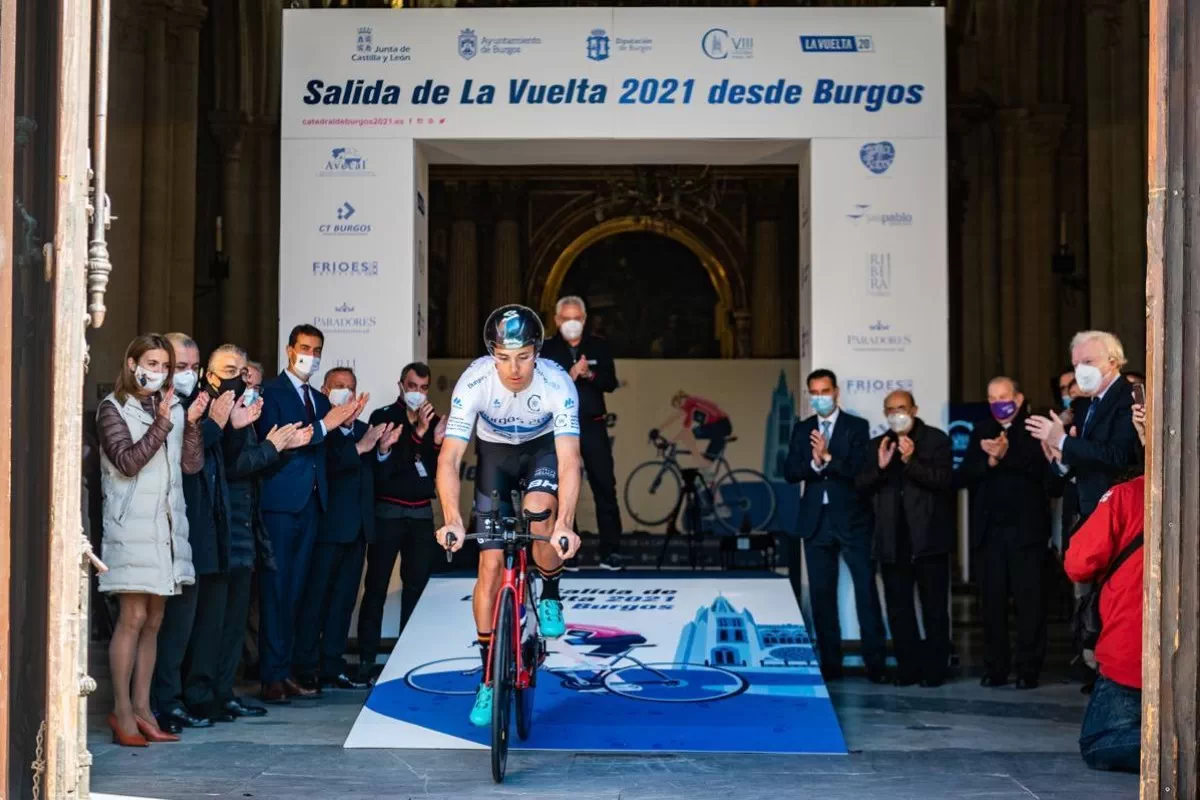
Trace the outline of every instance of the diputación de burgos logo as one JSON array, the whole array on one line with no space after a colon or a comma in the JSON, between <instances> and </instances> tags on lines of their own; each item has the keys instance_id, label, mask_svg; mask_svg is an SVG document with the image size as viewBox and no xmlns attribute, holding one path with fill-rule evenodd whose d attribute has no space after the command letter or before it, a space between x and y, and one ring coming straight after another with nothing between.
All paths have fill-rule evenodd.
<instances>
[{"instance_id":1,"label":"diputaci\u00f3n de burgos logo","mask_svg":"<svg viewBox=\"0 0 1200 800\"><path fill-rule=\"evenodd\" d=\"M356 148L344 145L340 145L330 148L321 159L321 167L317 173L318 177L374 177L375 173L370 168L367 158Z\"/></svg>"}]
</instances>

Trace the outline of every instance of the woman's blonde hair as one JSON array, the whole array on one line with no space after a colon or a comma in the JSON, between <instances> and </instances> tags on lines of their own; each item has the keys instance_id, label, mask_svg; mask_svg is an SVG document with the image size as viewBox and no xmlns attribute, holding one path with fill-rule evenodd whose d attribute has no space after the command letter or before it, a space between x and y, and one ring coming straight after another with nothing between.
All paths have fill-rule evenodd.
<instances>
[{"instance_id":1,"label":"woman's blonde hair","mask_svg":"<svg viewBox=\"0 0 1200 800\"><path fill-rule=\"evenodd\" d=\"M166 352L168 361L168 381L175 372L175 358L173 346L164 336L156 333L147 333L134 338L127 347L120 371L115 382L113 392L119 404L124 404L129 396L137 394L140 388L136 382L134 371L129 369L128 362L131 358L136 364L145 353L151 350L160 349Z\"/></svg>"}]
</instances>

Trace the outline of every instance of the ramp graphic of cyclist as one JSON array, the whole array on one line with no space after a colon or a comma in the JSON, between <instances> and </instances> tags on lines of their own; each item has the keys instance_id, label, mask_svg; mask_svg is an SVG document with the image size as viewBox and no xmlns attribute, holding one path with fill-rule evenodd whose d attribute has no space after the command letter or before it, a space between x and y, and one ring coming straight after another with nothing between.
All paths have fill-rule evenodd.
<instances>
[{"instance_id":1,"label":"ramp graphic of cyclist","mask_svg":"<svg viewBox=\"0 0 1200 800\"><path fill-rule=\"evenodd\" d=\"M583 647L588 649L582 658L570 649L554 649L549 655L562 657L572 663L565 666L560 663L545 669L560 678L564 688L587 693L609 693L632 700L665 703L690 703L709 702L733 697L747 690L749 682L741 676L723 668L691 663L645 661L631 654L638 649L652 647L641 634L608 626L569 625L563 641L572 648ZM482 667L477 657L469 656L429 662L413 668L404 677L406 684L415 690L438 695L472 695L477 687Z\"/></svg>"}]
</instances>

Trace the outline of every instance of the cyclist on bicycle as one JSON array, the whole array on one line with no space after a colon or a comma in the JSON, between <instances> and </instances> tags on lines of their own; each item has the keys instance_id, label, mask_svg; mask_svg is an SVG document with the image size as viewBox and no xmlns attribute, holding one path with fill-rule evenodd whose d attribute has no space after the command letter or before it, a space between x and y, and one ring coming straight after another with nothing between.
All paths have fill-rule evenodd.
<instances>
[{"instance_id":1,"label":"cyclist on bicycle","mask_svg":"<svg viewBox=\"0 0 1200 800\"><path fill-rule=\"evenodd\" d=\"M661 429L665 429L676 423L680 425L680 432L669 439L673 441L682 437L693 452L697 449L697 440L707 440L708 444L703 454L707 461L714 462L723 454L727 438L732 435L732 424L728 414L712 401L680 390L672 397L671 404L677 411L673 413L650 434L654 439Z\"/></svg>"},{"instance_id":2,"label":"cyclist on bicycle","mask_svg":"<svg viewBox=\"0 0 1200 800\"><path fill-rule=\"evenodd\" d=\"M538 358L545 331L535 311L520 305L505 305L493 311L485 324L484 339L489 355L476 360L464 371L455 388L435 481L445 523L436 533L439 544L454 552L464 543L465 529L459 508L461 462L473 432L477 433L475 499L478 533L486 533L484 526L492 507L491 492L498 492L502 514L510 515L517 511L508 507L512 491L525 480L524 509L533 512L552 511L550 519L530 525L534 535L552 535L553 544L539 540L532 544L533 559L543 582L537 612L540 631L553 639L566 632L558 584L564 561L574 556L581 542L573 529L581 478L577 392L571 377L553 361ZM489 658L495 600L502 578L503 543L482 541L478 577L473 596L473 609L485 672ZM492 688L481 683L469 720L481 728L491 723ZM569 547L562 553L556 544L565 536Z\"/></svg>"}]
</instances>

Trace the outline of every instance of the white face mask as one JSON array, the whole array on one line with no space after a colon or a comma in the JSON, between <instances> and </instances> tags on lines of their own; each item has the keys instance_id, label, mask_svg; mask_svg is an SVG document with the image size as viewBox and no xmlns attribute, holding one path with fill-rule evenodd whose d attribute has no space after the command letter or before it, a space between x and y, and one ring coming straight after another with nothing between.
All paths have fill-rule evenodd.
<instances>
[{"instance_id":1,"label":"white face mask","mask_svg":"<svg viewBox=\"0 0 1200 800\"><path fill-rule=\"evenodd\" d=\"M566 320L561 324L560 329L564 337L569 340L577 340L581 338L584 326L584 322L577 320Z\"/></svg>"},{"instance_id":2,"label":"white face mask","mask_svg":"<svg viewBox=\"0 0 1200 800\"><path fill-rule=\"evenodd\" d=\"M150 392L155 392L159 390L165 382L167 377L167 373L162 373L152 372L139 365L135 370L135 380L140 387Z\"/></svg>"},{"instance_id":3,"label":"white face mask","mask_svg":"<svg viewBox=\"0 0 1200 800\"><path fill-rule=\"evenodd\" d=\"M297 374L305 378L310 378L318 371L320 364L320 357L315 356L308 354L299 354L296 358L294 369Z\"/></svg>"},{"instance_id":4,"label":"white face mask","mask_svg":"<svg viewBox=\"0 0 1200 800\"><path fill-rule=\"evenodd\" d=\"M913 423L913 417L906 413L895 413L887 416L887 422L891 430L898 434L906 433L911 427Z\"/></svg>"},{"instance_id":5,"label":"white face mask","mask_svg":"<svg viewBox=\"0 0 1200 800\"><path fill-rule=\"evenodd\" d=\"M195 389L198 382L198 374L192 370L181 372L176 372L173 377L173 383L177 393L184 397L190 397Z\"/></svg>"},{"instance_id":6,"label":"white face mask","mask_svg":"<svg viewBox=\"0 0 1200 800\"><path fill-rule=\"evenodd\" d=\"M1103 375L1100 369L1094 366L1086 364L1080 364L1075 367L1075 376L1076 382L1081 390L1088 395L1092 395L1099 390L1103 381Z\"/></svg>"},{"instance_id":7,"label":"white face mask","mask_svg":"<svg viewBox=\"0 0 1200 800\"><path fill-rule=\"evenodd\" d=\"M257 401L259 394L259 389L247 387L242 397L242 404L247 407L252 406Z\"/></svg>"},{"instance_id":8,"label":"white face mask","mask_svg":"<svg viewBox=\"0 0 1200 800\"><path fill-rule=\"evenodd\" d=\"M415 411L421 407L426 401L427 395L421 392L405 392L404 397L405 404L410 410Z\"/></svg>"},{"instance_id":9,"label":"white face mask","mask_svg":"<svg viewBox=\"0 0 1200 800\"><path fill-rule=\"evenodd\" d=\"M343 405L349 402L354 396L352 391L347 388L338 388L330 391L328 397L332 405L337 406Z\"/></svg>"}]
</instances>

